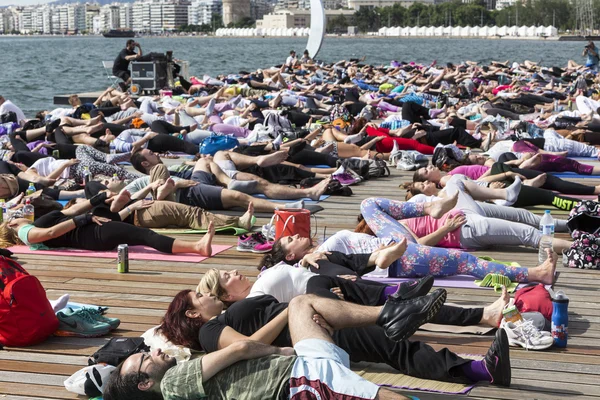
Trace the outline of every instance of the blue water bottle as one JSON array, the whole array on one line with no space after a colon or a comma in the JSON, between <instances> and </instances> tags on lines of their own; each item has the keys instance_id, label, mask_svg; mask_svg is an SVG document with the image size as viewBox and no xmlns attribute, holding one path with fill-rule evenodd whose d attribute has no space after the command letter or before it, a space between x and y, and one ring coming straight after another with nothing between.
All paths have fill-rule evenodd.
<instances>
[{"instance_id":1,"label":"blue water bottle","mask_svg":"<svg viewBox=\"0 0 600 400\"><path fill-rule=\"evenodd\" d=\"M551 333L554 340L554 346L564 348L567 346L568 334L568 310L569 298L562 291L558 291L552 300L553 304L553 309L551 325Z\"/></svg>"}]
</instances>

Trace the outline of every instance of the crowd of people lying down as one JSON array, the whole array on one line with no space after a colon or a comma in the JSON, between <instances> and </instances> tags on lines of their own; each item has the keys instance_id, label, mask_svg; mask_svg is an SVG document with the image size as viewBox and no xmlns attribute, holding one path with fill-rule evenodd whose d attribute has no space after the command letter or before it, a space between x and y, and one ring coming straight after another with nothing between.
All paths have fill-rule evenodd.
<instances>
[{"instance_id":1,"label":"crowd of people lying down","mask_svg":"<svg viewBox=\"0 0 600 400\"><path fill-rule=\"evenodd\" d=\"M320 244L296 235L279 238L257 267L262 271L255 283L236 270L210 270L196 287L177 293L156 332L170 344L206 352L202 357L180 363L159 349L131 356L114 372L104 391L104 399L261 398L295 398L308 389L324 398L404 399L351 373L349 361L380 362L413 377L454 382L485 382L510 386L511 370L506 329L500 329L483 360L465 359L446 349L438 350L409 338L424 322L462 326L481 324L498 328L509 296L505 289L496 301L482 308L445 306L445 289L431 290L434 278L465 274L481 279L491 273L504 275L514 282L554 283L557 256L570 247L572 241L554 238L544 263L518 266L482 259L466 251L497 246L540 247L540 216L523 208L538 205L569 211L586 195L600 195L600 187L560 179L554 172L600 175L600 168L572 159L578 157L599 158L600 135L600 95L596 73L571 61L564 67L546 67L530 61L428 65L393 61L389 66L373 66L356 59L329 64L291 54L283 65L216 77L180 78L172 97L146 96L137 98L110 87L91 105L71 95L70 107L41 111L31 120L14 104L1 96L0 198L6 199L7 217L0 226L1 246L26 245L34 249L69 247L94 251L114 249L118 244L145 245L165 253L194 253L211 256L214 229L230 226L251 230L254 212L273 212L277 207L304 208L304 199L318 200L324 194L340 194L342 188L385 174L386 167L414 171L413 182L403 182L407 198L368 198L362 202L355 232L339 231ZM169 227L208 230L200 241L178 240L153 231ZM33 222L20 213L26 201L68 200L64 208L38 207ZM360 278L375 271L415 280L396 285ZM555 219L556 232L567 232L566 220ZM162 159L179 157L183 160L167 167ZM240 216L223 215L222 210L241 209Z\"/></svg>"}]
</instances>

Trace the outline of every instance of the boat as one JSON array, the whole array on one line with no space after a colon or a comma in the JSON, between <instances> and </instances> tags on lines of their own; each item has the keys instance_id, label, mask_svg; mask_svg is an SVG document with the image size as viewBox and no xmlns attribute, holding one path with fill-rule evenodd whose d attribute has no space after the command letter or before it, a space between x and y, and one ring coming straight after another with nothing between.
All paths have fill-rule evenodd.
<instances>
[{"instance_id":1,"label":"boat","mask_svg":"<svg viewBox=\"0 0 600 400\"><path fill-rule=\"evenodd\" d=\"M107 32L103 33L104 38L131 38L135 37L135 32L131 30L119 29L114 29Z\"/></svg>"}]
</instances>

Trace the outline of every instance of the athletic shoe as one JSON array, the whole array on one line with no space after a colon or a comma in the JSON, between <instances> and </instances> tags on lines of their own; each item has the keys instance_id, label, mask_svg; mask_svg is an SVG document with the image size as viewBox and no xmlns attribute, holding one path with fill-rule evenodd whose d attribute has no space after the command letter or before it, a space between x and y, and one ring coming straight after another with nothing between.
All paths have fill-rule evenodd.
<instances>
[{"instance_id":1,"label":"athletic shoe","mask_svg":"<svg viewBox=\"0 0 600 400\"><path fill-rule=\"evenodd\" d=\"M402 151L398 150L390 153L390 156L388 161L388 165L394 167L392 166L397 166L401 159L402 159L403 153Z\"/></svg>"},{"instance_id":2,"label":"athletic shoe","mask_svg":"<svg viewBox=\"0 0 600 400\"><path fill-rule=\"evenodd\" d=\"M105 323L110 325L112 331L118 328L121 322L119 318L111 318L103 316L103 312L98 308L94 308L84 307L81 312L86 312L90 314L96 321Z\"/></svg>"},{"instance_id":3,"label":"athletic shoe","mask_svg":"<svg viewBox=\"0 0 600 400\"><path fill-rule=\"evenodd\" d=\"M387 300L376 322L376 324L384 328L386 336L390 339L399 342L407 339L422 325L430 321L439 311L446 299L446 293L445 289L437 289L429 295L403 301Z\"/></svg>"},{"instance_id":4,"label":"athletic shoe","mask_svg":"<svg viewBox=\"0 0 600 400\"><path fill-rule=\"evenodd\" d=\"M397 169L409 171L415 170L428 164L428 158L424 155L416 151L403 151L401 159L397 163Z\"/></svg>"},{"instance_id":5,"label":"athletic shoe","mask_svg":"<svg viewBox=\"0 0 600 400\"><path fill-rule=\"evenodd\" d=\"M388 300L395 301L403 301L427 295L431 289L435 280L433 276L426 276L418 280L403 282L399 285L396 292L388 296Z\"/></svg>"},{"instance_id":6,"label":"athletic shoe","mask_svg":"<svg viewBox=\"0 0 600 400\"><path fill-rule=\"evenodd\" d=\"M106 334L111 330L111 326L106 323L98 321L92 317L90 313L82 310L73 311L72 309L66 309L58 312L56 315L59 321L59 326L57 330L54 334L58 336L94 337L102 336Z\"/></svg>"},{"instance_id":7,"label":"athletic shoe","mask_svg":"<svg viewBox=\"0 0 600 400\"><path fill-rule=\"evenodd\" d=\"M513 323L514 322L508 322L503 318L500 327L503 328L506 332L510 346L520 346L529 350L543 350L552 346L554 341L550 333L550 332L539 331L533 324L532 320L524 320Z\"/></svg>"},{"instance_id":8,"label":"athletic shoe","mask_svg":"<svg viewBox=\"0 0 600 400\"><path fill-rule=\"evenodd\" d=\"M271 251L274 242L268 242L263 234L259 232L252 234L243 234L238 237L238 243L236 249L241 252L264 253Z\"/></svg>"},{"instance_id":9,"label":"athletic shoe","mask_svg":"<svg viewBox=\"0 0 600 400\"><path fill-rule=\"evenodd\" d=\"M495 339L488 351L484 359L486 368L490 375L492 384L509 387L511 382L511 368L509 352L509 343L506 331L501 328L496 331Z\"/></svg>"}]
</instances>

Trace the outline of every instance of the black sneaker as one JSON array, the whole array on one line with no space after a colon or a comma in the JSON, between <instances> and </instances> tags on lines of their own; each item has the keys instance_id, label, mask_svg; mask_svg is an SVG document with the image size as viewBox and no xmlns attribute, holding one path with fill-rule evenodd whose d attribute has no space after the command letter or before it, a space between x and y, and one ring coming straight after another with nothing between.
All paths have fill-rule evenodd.
<instances>
[{"instance_id":1,"label":"black sneaker","mask_svg":"<svg viewBox=\"0 0 600 400\"><path fill-rule=\"evenodd\" d=\"M429 295L403 301L392 300L386 302L376 322L380 326L384 328L386 336L390 339L396 341L401 341L405 340L413 334L419 327L432 319L440 309L446 300L446 293L445 289L437 289Z\"/></svg>"},{"instance_id":2,"label":"black sneaker","mask_svg":"<svg viewBox=\"0 0 600 400\"><path fill-rule=\"evenodd\" d=\"M427 276L417 280L404 282L399 285L397 291L388 297L389 300L398 301L402 301L411 299L427 295L433 286L434 280L434 276Z\"/></svg>"},{"instance_id":3,"label":"black sneaker","mask_svg":"<svg viewBox=\"0 0 600 400\"><path fill-rule=\"evenodd\" d=\"M511 369L509 351L509 343L507 335L503 328L501 328L496 331L495 339L489 349L485 357L485 365L491 377L491 384L509 387L511 382Z\"/></svg>"}]
</instances>

